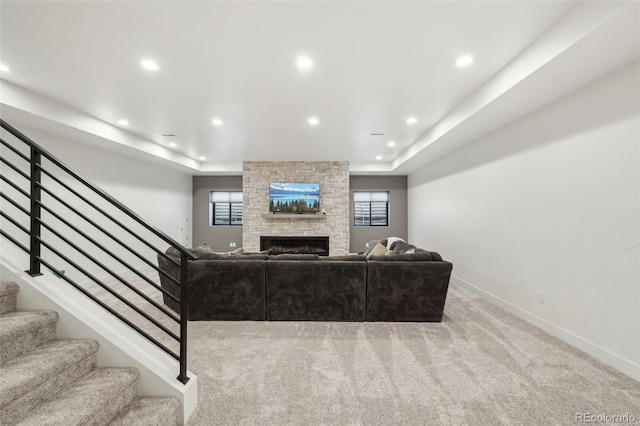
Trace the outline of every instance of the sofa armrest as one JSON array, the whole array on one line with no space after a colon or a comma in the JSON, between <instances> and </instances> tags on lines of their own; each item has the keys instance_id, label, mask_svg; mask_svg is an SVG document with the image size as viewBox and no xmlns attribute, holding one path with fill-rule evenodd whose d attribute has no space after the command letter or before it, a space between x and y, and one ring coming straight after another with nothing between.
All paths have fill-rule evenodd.
<instances>
[{"instance_id":1,"label":"sofa armrest","mask_svg":"<svg viewBox=\"0 0 640 426\"><path fill-rule=\"evenodd\" d=\"M452 268L452 263L444 261L367 261L367 306L366 321L441 321Z\"/></svg>"}]
</instances>

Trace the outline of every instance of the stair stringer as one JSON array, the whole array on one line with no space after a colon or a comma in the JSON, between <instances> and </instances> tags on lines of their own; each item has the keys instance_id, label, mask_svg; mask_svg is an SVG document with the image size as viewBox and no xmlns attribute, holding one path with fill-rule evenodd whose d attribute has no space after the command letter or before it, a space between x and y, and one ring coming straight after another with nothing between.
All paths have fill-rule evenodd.
<instances>
[{"instance_id":1,"label":"stair stringer","mask_svg":"<svg viewBox=\"0 0 640 426\"><path fill-rule=\"evenodd\" d=\"M4 280L13 281L19 285L18 306L19 310L50 310L57 311L59 315L57 334L60 339L70 338L74 339L85 338L98 340L100 347L98 354L98 365L102 367L136 367L140 373L138 384L138 394L152 396L174 396L182 403L179 418L184 425L194 412L198 402L197 385L197 376L189 371L187 376L191 379L184 385L176 379L179 369L178 362L90 300L74 288L47 273L35 278L22 271L6 259L0 257L0 276Z\"/></svg>"}]
</instances>

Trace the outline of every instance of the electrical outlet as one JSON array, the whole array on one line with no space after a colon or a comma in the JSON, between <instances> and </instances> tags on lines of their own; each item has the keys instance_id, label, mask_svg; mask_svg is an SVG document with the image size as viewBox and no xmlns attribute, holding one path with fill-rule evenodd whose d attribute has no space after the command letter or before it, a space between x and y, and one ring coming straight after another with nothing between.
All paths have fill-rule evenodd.
<instances>
[{"instance_id":1,"label":"electrical outlet","mask_svg":"<svg viewBox=\"0 0 640 426\"><path fill-rule=\"evenodd\" d=\"M369 242L365 243L365 247L368 248L369 248L369 243L367 243Z\"/></svg>"},{"instance_id":2,"label":"electrical outlet","mask_svg":"<svg viewBox=\"0 0 640 426\"><path fill-rule=\"evenodd\" d=\"M236 247L236 243L234 242L230 242L230 247L234 248Z\"/></svg>"},{"instance_id":3,"label":"electrical outlet","mask_svg":"<svg viewBox=\"0 0 640 426\"><path fill-rule=\"evenodd\" d=\"M545 295L543 291L539 291L538 297L539 303L545 304Z\"/></svg>"}]
</instances>

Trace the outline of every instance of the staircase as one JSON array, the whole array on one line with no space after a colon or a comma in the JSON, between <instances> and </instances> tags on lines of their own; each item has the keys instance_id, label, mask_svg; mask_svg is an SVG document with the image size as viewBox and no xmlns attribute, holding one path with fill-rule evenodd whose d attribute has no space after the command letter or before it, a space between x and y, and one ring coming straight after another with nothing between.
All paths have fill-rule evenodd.
<instances>
[{"instance_id":1,"label":"staircase","mask_svg":"<svg viewBox=\"0 0 640 426\"><path fill-rule=\"evenodd\" d=\"M137 395L138 370L132 368L98 368L97 363L98 342L91 340L59 340L56 336L58 313L51 311L17 311L17 294L20 286L11 282L0 282L0 422L3 426L16 425L130 425L177 425L179 401L172 397L141 397Z\"/></svg>"}]
</instances>

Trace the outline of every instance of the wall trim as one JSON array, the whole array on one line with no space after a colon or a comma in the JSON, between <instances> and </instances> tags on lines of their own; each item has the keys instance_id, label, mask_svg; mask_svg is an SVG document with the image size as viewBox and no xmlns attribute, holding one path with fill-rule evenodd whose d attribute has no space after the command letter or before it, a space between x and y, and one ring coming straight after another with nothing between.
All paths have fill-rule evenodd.
<instances>
[{"instance_id":1,"label":"wall trim","mask_svg":"<svg viewBox=\"0 0 640 426\"><path fill-rule=\"evenodd\" d=\"M453 288L458 290L462 289L470 291L485 300L511 313L529 323L558 338L580 350L636 380L640 382L640 365L624 358L570 331L556 325L482 289L452 274L450 283Z\"/></svg>"}]
</instances>

